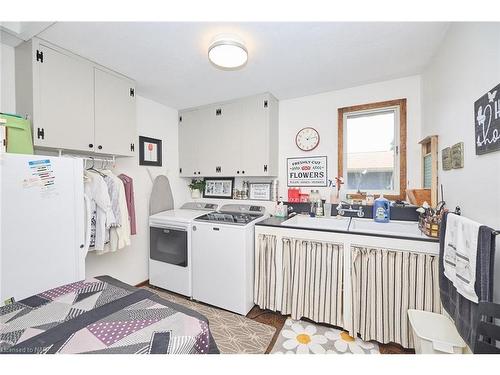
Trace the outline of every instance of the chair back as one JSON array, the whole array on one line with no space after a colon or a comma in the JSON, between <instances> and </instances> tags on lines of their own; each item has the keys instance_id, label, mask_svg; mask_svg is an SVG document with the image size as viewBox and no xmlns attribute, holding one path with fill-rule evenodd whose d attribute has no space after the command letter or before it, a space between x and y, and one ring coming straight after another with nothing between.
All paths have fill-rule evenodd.
<instances>
[{"instance_id":1,"label":"chair back","mask_svg":"<svg viewBox=\"0 0 500 375\"><path fill-rule=\"evenodd\" d=\"M489 302L480 302L478 311L479 315L478 324L476 332L476 341L474 347L474 354L500 354L500 304L497 304Z\"/></svg>"}]
</instances>

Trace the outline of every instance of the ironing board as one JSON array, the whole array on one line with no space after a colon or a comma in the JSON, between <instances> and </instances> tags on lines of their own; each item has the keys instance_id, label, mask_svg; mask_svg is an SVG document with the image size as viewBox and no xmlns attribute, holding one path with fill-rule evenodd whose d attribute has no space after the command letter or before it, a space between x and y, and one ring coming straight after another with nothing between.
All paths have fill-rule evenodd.
<instances>
[{"instance_id":1,"label":"ironing board","mask_svg":"<svg viewBox=\"0 0 500 375\"><path fill-rule=\"evenodd\" d=\"M166 175L159 175L154 179L153 186L150 198L149 212L150 216L163 211L174 209L174 205L172 193L169 181Z\"/></svg>"}]
</instances>

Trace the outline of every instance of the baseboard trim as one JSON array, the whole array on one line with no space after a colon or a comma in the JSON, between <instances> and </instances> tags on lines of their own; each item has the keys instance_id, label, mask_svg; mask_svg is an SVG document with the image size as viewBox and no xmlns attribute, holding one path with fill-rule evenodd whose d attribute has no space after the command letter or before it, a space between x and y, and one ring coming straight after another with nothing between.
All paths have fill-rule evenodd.
<instances>
[{"instance_id":1,"label":"baseboard trim","mask_svg":"<svg viewBox=\"0 0 500 375\"><path fill-rule=\"evenodd\" d=\"M140 283L139 282L136 286L135 284L135 287L141 287L149 285L149 279L144 281Z\"/></svg>"}]
</instances>

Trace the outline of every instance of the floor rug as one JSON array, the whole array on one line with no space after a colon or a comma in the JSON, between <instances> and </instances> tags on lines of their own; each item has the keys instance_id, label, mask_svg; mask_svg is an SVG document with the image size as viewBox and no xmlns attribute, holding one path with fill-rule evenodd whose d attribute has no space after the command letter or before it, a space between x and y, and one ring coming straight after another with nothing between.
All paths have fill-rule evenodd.
<instances>
[{"instance_id":1,"label":"floor rug","mask_svg":"<svg viewBox=\"0 0 500 375\"><path fill-rule=\"evenodd\" d=\"M288 318L285 323L273 348L270 354L379 354L379 348L377 343L373 342L366 342L358 338L352 338L344 331L303 321L298 321Z\"/></svg>"},{"instance_id":2,"label":"floor rug","mask_svg":"<svg viewBox=\"0 0 500 375\"><path fill-rule=\"evenodd\" d=\"M165 291L153 288L145 287L159 295L163 298L172 302L185 306L202 314L208 318L210 329L219 349L222 354L264 354L270 343L276 331L274 327L254 321L243 316L190 300L184 297Z\"/></svg>"}]
</instances>

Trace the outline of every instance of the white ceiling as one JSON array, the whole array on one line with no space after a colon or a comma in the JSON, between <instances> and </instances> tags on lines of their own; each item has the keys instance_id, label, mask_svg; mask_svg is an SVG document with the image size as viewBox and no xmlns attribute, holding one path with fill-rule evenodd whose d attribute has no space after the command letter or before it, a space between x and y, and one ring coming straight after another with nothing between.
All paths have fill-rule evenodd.
<instances>
[{"instance_id":1,"label":"white ceiling","mask_svg":"<svg viewBox=\"0 0 500 375\"><path fill-rule=\"evenodd\" d=\"M163 22L131 23L91 22L87 23L57 22L38 35L47 40L124 74L136 80L139 94L175 108L180 109L269 91L281 99L296 97L420 73L431 58L440 44L448 27L448 23L263 23L199 23ZM215 35L228 32L238 34L246 43L249 54L248 64L239 71L221 71L212 66L207 59L207 48Z\"/></svg>"}]
</instances>

